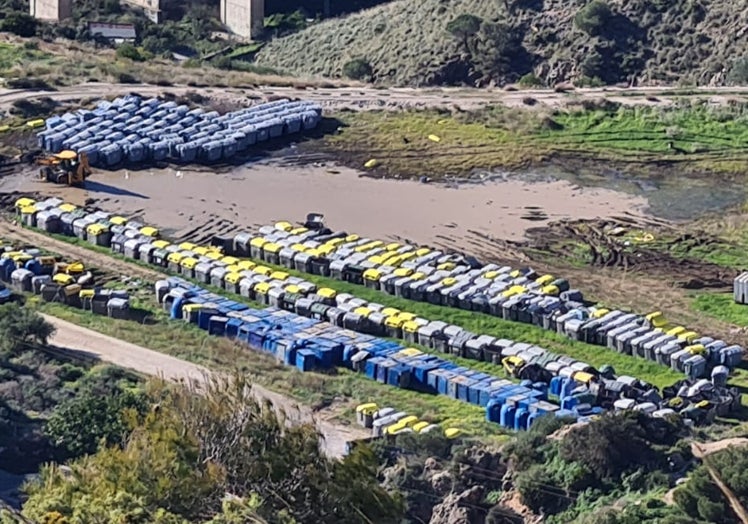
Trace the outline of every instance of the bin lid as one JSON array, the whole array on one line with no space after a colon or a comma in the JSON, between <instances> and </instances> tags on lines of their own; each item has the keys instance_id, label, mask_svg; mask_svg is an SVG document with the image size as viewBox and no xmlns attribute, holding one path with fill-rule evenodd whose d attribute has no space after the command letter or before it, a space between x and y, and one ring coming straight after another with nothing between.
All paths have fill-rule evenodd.
<instances>
[{"instance_id":1,"label":"bin lid","mask_svg":"<svg viewBox=\"0 0 748 524\"><path fill-rule=\"evenodd\" d=\"M15 205L16 209L21 209L27 207L32 206L37 202L31 198L23 197L16 200Z\"/></svg>"}]
</instances>

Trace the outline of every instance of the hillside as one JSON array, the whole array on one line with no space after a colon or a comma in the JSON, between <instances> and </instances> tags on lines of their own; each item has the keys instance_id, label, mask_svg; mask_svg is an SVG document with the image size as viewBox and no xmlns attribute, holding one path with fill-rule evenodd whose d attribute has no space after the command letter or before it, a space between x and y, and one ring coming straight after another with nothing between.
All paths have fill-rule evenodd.
<instances>
[{"instance_id":1,"label":"hillside","mask_svg":"<svg viewBox=\"0 0 748 524\"><path fill-rule=\"evenodd\" d=\"M508 0L487 2L482 0L400 0L349 16L326 21L289 36L271 41L256 57L257 64L300 75L342 76L345 63L361 59L347 69L348 76L366 77L378 82L402 85L478 84L514 82L531 71L546 85L569 80L579 83L599 83L676 84L720 85L748 81L735 65L748 55L748 11L731 0L607 0L607 4L601 0ZM461 15L474 15L481 19L477 27L463 17L461 25L447 32L447 25Z\"/></svg>"}]
</instances>

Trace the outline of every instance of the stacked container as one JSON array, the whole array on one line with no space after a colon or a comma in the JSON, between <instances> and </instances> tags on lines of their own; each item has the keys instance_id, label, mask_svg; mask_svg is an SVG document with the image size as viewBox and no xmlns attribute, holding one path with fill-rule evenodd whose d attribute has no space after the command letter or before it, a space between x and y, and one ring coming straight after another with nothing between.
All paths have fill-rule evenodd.
<instances>
[{"instance_id":1,"label":"stacked container","mask_svg":"<svg viewBox=\"0 0 748 524\"><path fill-rule=\"evenodd\" d=\"M157 99L143 100L137 96L132 95L99 102L93 111L80 110L48 119L44 130L38 134L38 144L44 149L56 153L64 149L86 152L92 166L112 168L123 163L136 165L148 161L165 161L214 163L223 160L229 160L257 143L315 129L321 118L321 106L310 102L282 100L259 105L222 115L178 104L173 101L164 102Z\"/></svg>"}]
</instances>

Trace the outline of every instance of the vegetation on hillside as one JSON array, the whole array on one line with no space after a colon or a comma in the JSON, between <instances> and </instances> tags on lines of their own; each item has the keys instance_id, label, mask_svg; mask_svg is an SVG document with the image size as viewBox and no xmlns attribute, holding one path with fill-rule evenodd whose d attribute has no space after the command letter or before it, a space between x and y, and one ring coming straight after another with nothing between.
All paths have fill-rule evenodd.
<instances>
[{"instance_id":1,"label":"vegetation on hillside","mask_svg":"<svg viewBox=\"0 0 748 524\"><path fill-rule=\"evenodd\" d=\"M687 484L676 489L674 493L674 500L683 511L691 517L700 521L718 524L736 524L740 521L733 512L726 497L711 475L710 470L729 488L743 507L748 506L748 449L744 447L737 447L731 446L724 450L713 454L705 458L704 464L693 471Z\"/></svg>"},{"instance_id":2,"label":"vegetation on hillside","mask_svg":"<svg viewBox=\"0 0 748 524\"><path fill-rule=\"evenodd\" d=\"M29 499L24 506L24 514L41 523L57 511L71 524L118 520L129 522L260 522L262 517L270 522L391 522L400 512L400 504L376 484L376 456L365 448L360 448L341 462L332 462L320 453L316 431L306 426L287 428L271 409L254 401L247 382L240 378L211 383L199 392L154 382L148 392L152 408L145 416L129 418L133 430L123 444L102 447L93 455L69 463L71 475L53 466L44 467L39 481L28 486Z\"/></svg>"},{"instance_id":3,"label":"vegetation on hillside","mask_svg":"<svg viewBox=\"0 0 748 524\"><path fill-rule=\"evenodd\" d=\"M129 522L199 523L294 522L455 522L497 523L521 521L524 517L503 503L517 493L526 516L543 513L550 522L576 522L590 512L610 505L617 508L605 522L631 522L618 518L623 510L642 519L663 518L662 523L688 522L678 506L666 507L656 503L657 497L688 469L688 447L678 440L686 433L677 423L628 414L606 416L585 426L565 427L566 421L553 418L541 419L530 431L521 433L502 450L474 442L449 441L440 435L407 435L357 446L341 463L320 456L316 433L309 427L286 428L275 414L252 399L244 379L238 377L214 382L199 392L154 381L147 390L152 408L143 414L129 416L132 430L122 443L100 448L91 455L71 461L66 469L45 465L39 480L28 485L24 514L37 522L59 521L73 524L123 519ZM648 501L642 508L631 504L636 499Z\"/></svg>"},{"instance_id":4,"label":"vegetation on hillside","mask_svg":"<svg viewBox=\"0 0 748 524\"><path fill-rule=\"evenodd\" d=\"M577 2L518 0L505 0L501 2L427 0L420 2L399 0L350 16L315 24L296 34L274 40L257 54L257 63L297 74L336 77L344 74L343 66L355 57L371 64L373 80L385 83L415 85L503 84L517 81L530 72L548 86L569 80L583 85L597 83L718 85L748 82L745 63L748 52L748 39L736 37L748 21L746 9L737 9L729 0L661 1L581 0Z\"/></svg>"},{"instance_id":5,"label":"vegetation on hillside","mask_svg":"<svg viewBox=\"0 0 748 524\"><path fill-rule=\"evenodd\" d=\"M91 368L61 361L39 350L53 332L53 327L32 311L14 304L0 305L0 469L19 474L33 473L44 461L77 456L96 448L94 443L83 449L72 441L97 443L102 437L112 440L121 436L123 431L118 409L114 406L133 384L133 378L121 371L108 367ZM66 414L83 400L97 397L107 401L96 405L85 427L64 428ZM120 427L119 431L113 433L113 427ZM108 425L100 424L105 419Z\"/></svg>"}]
</instances>

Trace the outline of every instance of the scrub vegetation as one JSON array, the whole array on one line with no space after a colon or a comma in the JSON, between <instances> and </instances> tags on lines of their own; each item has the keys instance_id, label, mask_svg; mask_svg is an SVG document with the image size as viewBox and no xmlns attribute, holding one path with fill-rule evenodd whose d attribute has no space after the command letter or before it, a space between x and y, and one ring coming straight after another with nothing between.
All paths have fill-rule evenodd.
<instances>
[{"instance_id":1,"label":"scrub vegetation","mask_svg":"<svg viewBox=\"0 0 748 524\"><path fill-rule=\"evenodd\" d=\"M44 351L48 339L54 331L53 327L36 314L15 304L0 305L0 389L2 396L0 403L0 470L22 475L36 472L40 465L51 460L63 461L95 450L101 438L110 443L119 441L124 431L124 423L118 413L125 407L139 409L138 395L134 392L138 382L137 377L117 368L80 362L72 363ZM77 423L70 426L73 414Z\"/></svg>"},{"instance_id":2,"label":"scrub vegetation","mask_svg":"<svg viewBox=\"0 0 748 524\"><path fill-rule=\"evenodd\" d=\"M480 111L463 111L456 108L451 112L420 111L400 112L346 112L336 116L345 124L340 133L329 137L325 142L331 150L341 154L358 168L371 158L380 160L375 172L383 175L444 177L466 175L477 169L513 169L542 166L549 163L598 165L604 162L625 170L654 173L653 163L657 162L657 171L717 172L729 176L737 176L748 168L748 105L740 103L720 108L711 107L705 102L685 103L669 108L625 107L602 99L597 103L586 103L564 109L488 107ZM439 137L438 143L430 138L431 134Z\"/></svg>"},{"instance_id":3,"label":"scrub vegetation","mask_svg":"<svg viewBox=\"0 0 748 524\"><path fill-rule=\"evenodd\" d=\"M426 0L418 2L397 0L373 9L311 25L297 33L273 40L258 53L256 61L296 74L340 77L346 63L353 58L364 58L371 66L373 79L381 83L413 86L436 85L502 85L532 75L548 86L571 81L578 85L641 84L722 85L740 80L744 75L743 57L748 53L748 40L736 37L747 20L745 13L728 0L689 1L603 0L568 2L560 0L508 0L495 2Z\"/></svg>"}]
</instances>

